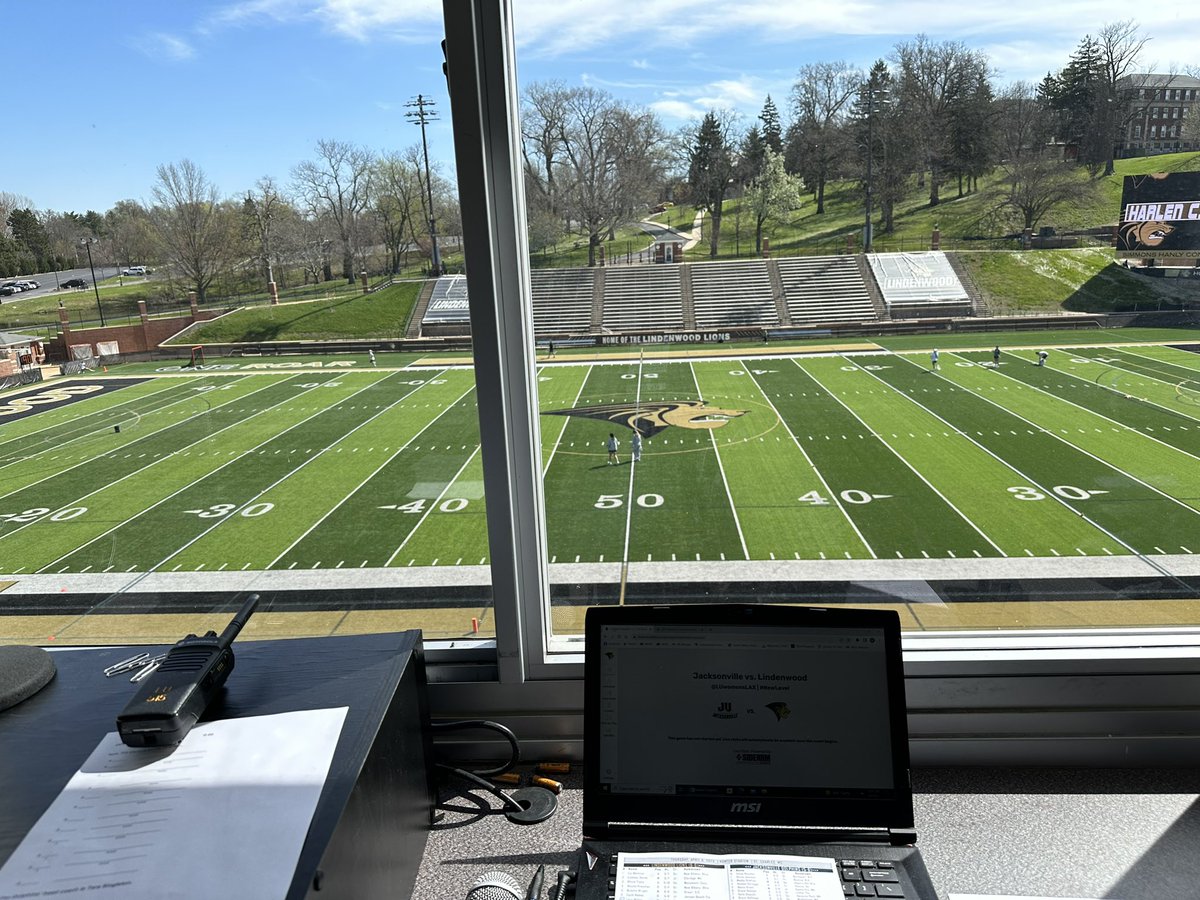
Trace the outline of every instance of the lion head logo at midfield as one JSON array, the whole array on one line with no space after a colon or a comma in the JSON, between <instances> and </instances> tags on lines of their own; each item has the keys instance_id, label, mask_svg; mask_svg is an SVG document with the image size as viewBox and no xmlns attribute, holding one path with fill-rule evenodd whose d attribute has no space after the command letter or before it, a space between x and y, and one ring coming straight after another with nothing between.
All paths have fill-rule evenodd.
<instances>
[{"instance_id":1,"label":"lion head logo at midfield","mask_svg":"<svg viewBox=\"0 0 1200 900\"><path fill-rule=\"evenodd\" d=\"M548 411L544 414L582 417L604 420L627 427L640 433L644 438L649 439L671 426L692 429L713 429L723 426L729 419L742 416L746 411L714 407L700 400L683 401L664 401L641 404L613 404Z\"/></svg>"},{"instance_id":2,"label":"lion head logo at midfield","mask_svg":"<svg viewBox=\"0 0 1200 900\"><path fill-rule=\"evenodd\" d=\"M1137 249L1143 247L1158 247L1176 228L1166 222L1156 221L1145 221L1129 223L1121 227L1121 236L1124 246L1128 249Z\"/></svg>"}]
</instances>

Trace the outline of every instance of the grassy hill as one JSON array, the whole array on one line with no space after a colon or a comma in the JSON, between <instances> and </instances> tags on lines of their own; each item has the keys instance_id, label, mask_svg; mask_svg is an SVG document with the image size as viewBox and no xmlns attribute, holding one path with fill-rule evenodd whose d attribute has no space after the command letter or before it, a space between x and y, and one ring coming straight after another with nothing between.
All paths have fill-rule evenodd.
<instances>
[{"instance_id":1,"label":"grassy hill","mask_svg":"<svg viewBox=\"0 0 1200 900\"><path fill-rule=\"evenodd\" d=\"M224 343L302 340L385 339L403 337L423 281L411 281L393 285L372 294L241 309L215 320L197 326L187 333L185 343Z\"/></svg>"},{"instance_id":2,"label":"grassy hill","mask_svg":"<svg viewBox=\"0 0 1200 900\"><path fill-rule=\"evenodd\" d=\"M956 184L942 185L942 202L935 207L928 206L928 188L917 188L914 178L908 196L895 209L893 234L875 233L875 248L880 251L927 249L935 225L941 230L943 249L970 246L970 239L998 237L1019 232L1022 224L1013 212L1000 208L1001 174L996 172L979 180L979 191L958 197ZM818 215L811 194L787 222L775 223L767 232L774 253L844 253L847 234L855 234L855 248L860 248L864 201L858 182L845 181L826 185L826 213ZM1084 167L1076 169L1076 176L1087 189L1082 202L1055 208L1038 224L1066 231L1117 223L1123 179L1127 175L1164 171L1200 171L1200 151L1116 160L1114 176L1091 178ZM718 259L736 256L739 243L742 256L754 253L753 219L747 211L741 213L742 227L739 241L737 225L742 199L732 199L725 202ZM688 251L689 260L709 259L707 242ZM980 243L979 249L1004 249L1003 245Z\"/></svg>"}]
</instances>

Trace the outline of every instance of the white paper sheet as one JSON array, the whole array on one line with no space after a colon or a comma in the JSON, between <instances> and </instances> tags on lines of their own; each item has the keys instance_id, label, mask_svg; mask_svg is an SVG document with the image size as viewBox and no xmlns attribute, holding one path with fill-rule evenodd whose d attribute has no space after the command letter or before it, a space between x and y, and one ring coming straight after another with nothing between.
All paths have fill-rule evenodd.
<instances>
[{"instance_id":1,"label":"white paper sheet","mask_svg":"<svg viewBox=\"0 0 1200 900\"><path fill-rule=\"evenodd\" d=\"M100 900L220 897L224 900L266 900L286 895L348 710L344 707L199 723L173 751L126 747L114 731L105 737L0 870L0 900L86 897Z\"/></svg>"},{"instance_id":2,"label":"white paper sheet","mask_svg":"<svg viewBox=\"0 0 1200 900\"><path fill-rule=\"evenodd\" d=\"M616 887L616 900L752 900L757 897L775 900L845 900L834 859L764 854L742 855L716 855L692 853L623 853L619 854Z\"/></svg>"}]
</instances>

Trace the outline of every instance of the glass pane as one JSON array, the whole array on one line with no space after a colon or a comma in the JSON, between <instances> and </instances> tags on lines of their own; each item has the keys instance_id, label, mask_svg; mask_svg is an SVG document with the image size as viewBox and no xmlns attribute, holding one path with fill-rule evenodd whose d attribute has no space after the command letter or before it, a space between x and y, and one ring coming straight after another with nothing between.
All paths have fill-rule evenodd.
<instances>
[{"instance_id":1,"label":"glass pane","mask_svg":"<svg viewBox=\"0 0 1200 900\"><path fill-rule=\"evenodd\" d=\"M1071 55L1052 48L999 74L992 49L952 14L934 34L886 40L793 32L785 16L695 24L683 38L668 22L639 19L636 30L588 33L567 45L543 12L518 8L524 147L552 600L554 634L579 634L586 604L732 600L886 605L914 632L1196 625L1200 540L1200 334L1193 315L1200 232L1182 211L1200 192L1200 163L1184 154L1148 160L1134 141L1149 124L1145 100L1198 81L1183 75L1110 73L1087 102L1070 93L1082 78L1095 85L1083 26ZM1145 183L1175 185L1156 200L1154 227L1128 226L1122 194ZM1115 47L1132 35L1097 21L1090 32ZM974 72L953 94L937 74ZM1134 250L1130 235L1157 232ZM1146 176L1170 170L1175 182Z\"/></svg>"},{"instance_id":2,"label":"glass pane","mask_svg":"<svg viewBox=\"0 0 1200 900\"><path fill-rule=\"evenodd\" d=\"M424 36L426 52L407 63L397 89L391 31L289 11L80 9L73 13L72 28L118 40L78 43L34 90L13 97L13 118L33 123L6 152L0 260L4 280L36 282L0 296L0 609L0 641L72 643L167 641L222 626L247 592L263 595L246 636L274 637L420 628L431 638L489 635L494 631L478 418L468 324L457 300L463 269L448 98L440 68L441 11L405 21ZM11 11L10 25L23 33L55 33L57 11L33 6ZM50 116L44 102L48 95L76 97L74 113ZM325 60L311 75L297 77L296 60ZM363 92L363 72L389 87Z\"/></svg>"}]
</instances>

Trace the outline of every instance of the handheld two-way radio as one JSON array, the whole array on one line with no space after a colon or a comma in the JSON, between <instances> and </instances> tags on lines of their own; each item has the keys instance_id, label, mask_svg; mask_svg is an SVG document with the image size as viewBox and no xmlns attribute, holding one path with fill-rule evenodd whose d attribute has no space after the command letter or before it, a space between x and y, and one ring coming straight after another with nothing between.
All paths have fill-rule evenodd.
<instances>
[{"instance_id":1,"label":"handheld two-way radio","mask_svg":"<svg viewBox=\"0 0 1200 900\"><path fill-rule=\"evenodd\" d=\"M252 594L220 636L211 630L201 637L190 633L170 650L161 664L143 683L138 692L116 719L119 736L126 745L136 747L162 747L180 743L198 720L227 679L234 666L234 656L230 646L257 606L259 594Z\"/></svg>"}]
</instances>

